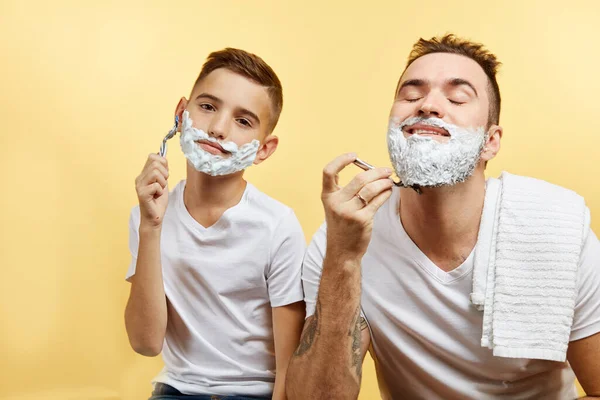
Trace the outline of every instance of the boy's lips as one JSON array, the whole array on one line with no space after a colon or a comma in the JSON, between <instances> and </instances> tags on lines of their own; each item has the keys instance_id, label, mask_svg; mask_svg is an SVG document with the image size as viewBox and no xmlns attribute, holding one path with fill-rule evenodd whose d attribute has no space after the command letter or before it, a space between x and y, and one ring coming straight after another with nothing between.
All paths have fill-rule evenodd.
<instances>
[{"instance_id":1,"label":"boy's lips","mask_svg":"<svg viewBox=\"0 0 600 400\"><path fill-rule=\"evenodd\" d=\"M220 155L229 154L229 152L223 149L223 148L219 143L205 140L201 140L197 142L196 142L201 148L210 153L214 155Z\"/></svg>"}]
</instances>

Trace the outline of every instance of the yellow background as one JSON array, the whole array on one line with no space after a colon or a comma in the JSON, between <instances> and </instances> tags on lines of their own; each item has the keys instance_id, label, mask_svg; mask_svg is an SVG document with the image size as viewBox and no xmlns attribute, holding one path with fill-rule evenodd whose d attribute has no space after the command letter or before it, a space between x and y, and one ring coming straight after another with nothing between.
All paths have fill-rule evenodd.
<instances>
[{"instance_id":1,"label":"yellow background","mask_svg":"<svg viewBox=\"0 0 600 400\"><path fill-rule=\"evenodd\" d=\"M285 105L277 131L281 146L269 161L248 171L247 176L257 187L294 208L309 239L324 217L319 199L321 168L341 152L354 151L372 164L388 165L385 130L394 88L413 41L450 31L485 43L504 62L499 78L503 99L501 123L505 130L501 155L487 167L493 177L503 170L538 177L571 188L585 196L593 214L593 228L600 233L598 96L600 92L598 47L600 7L596 1L466 1L462 2L340 1L175 1L1 1L0 6L0 115L1 143L0 168L5 192L1 197L0 398L146 399L150 393L150 380L158 371L162 361L135 355L128 345L122 318L129 287L123 279L129 262L127 246L128 212L136 202L133 182L148 153L157 151L163 136L171 126L173 111L180 96L187 96L208 52L231 45L259 54L276 70L284 86ZM176 139L170 143L171 185L183 177L185 164ZM361 399L379 398L371 363L365 369Z\"/></svg>"}]
</instances>

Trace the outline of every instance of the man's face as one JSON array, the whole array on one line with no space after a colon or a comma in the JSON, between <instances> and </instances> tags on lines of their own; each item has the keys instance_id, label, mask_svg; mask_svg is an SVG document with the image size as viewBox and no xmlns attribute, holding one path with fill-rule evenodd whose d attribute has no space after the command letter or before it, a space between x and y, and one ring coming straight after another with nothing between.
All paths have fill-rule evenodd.
<instances>
[{"instance_id":1,"label":"man's face","mask_svg":"<svg viewBox=\"0 0 600 400\"><path fill-rule=\"evenodd\" d=\"M411 117L436 117L448 123L465 128L488 127L489 98L488 91L488 79L481 67L474 61L464 56L446 53L433 53L421 57L414 61L406 70L401 79L391 111L390 117L399 121L403 121ZM416 132L424 136L431 136L435 141L444 142L449 140L448 133L441 129L425 125L416 124L407 126L403 129L405 138Z\"/></svg>"},{"instance_id":2,"label":"man's face","mask_svg":"<svg viewBox=\"0 0 600 400\"><path fill-rule=\"evenodd\" d=\"M485 168L485 163L494 157L499 148L502 129L496 125L488 126L489 103L488 79L483 70L475 61L460 55L444 53L433 53L418 58L404 72L391 110L388 134L388 150L397 175L405 185L425 187L451 186L464 182L475 173L481 177Z\"/></svg>"},{"instance_id":3,"label":"man's face","mask_svg":"<svg viewBox=\"0 0 600 400\"><path fill-rule=\"evenodd\" d=\"M220 142L233 142L239 147L256 139L263 143L269 132L272 113L272 105L266 88L244 77L221 67L213 71L195 86L185 108L188 112L194 127L203 131ZM221 148L218 143L200 140L197 144L209 153L227 158L229 154Z\"/></svg>"}]
</instances>

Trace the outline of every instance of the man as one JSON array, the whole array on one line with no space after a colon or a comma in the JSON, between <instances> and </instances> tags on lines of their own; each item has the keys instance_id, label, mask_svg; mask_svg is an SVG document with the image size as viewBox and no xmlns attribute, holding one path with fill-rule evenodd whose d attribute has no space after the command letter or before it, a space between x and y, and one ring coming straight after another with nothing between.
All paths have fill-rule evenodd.
<instances>
[{"instance_id":1,"label":"man","mask_svg":"<svg viewBox=\"0 0 600 400\"><path fill-rule=\"evenodd\" d=\"M174 113L180 121L181 147L187 159L187 179L180 182L170 194L166 188L169 175L167 159L151 153L135 184L140 205L132 210L130 221L130 248L132 259L127 275L132 287L125 313L126 328L133 350L147 356L155 356L162 352L165 368L154 380L153 399L182 399L197 400L221 398L234 399L285 399L285 371L300 336L304 314L303 296L300 274L305 245L301 227L291 209L264 194L243 179L244 168L265 161L277 148L278 138L271 134L278 120L282 105L282 87L275 73L260 57L241 50L229 48L209 55L188 99L182 97Z\"/></svg>"},{"instance_id":2,"label":"man","mask_svg":"<svg viewBox=\"0 0 600 400\"><path fill-rule=\"evenodd\" d=\"M360 387L362 362L368 348L374 358L382 397L386 399L491 399L501 397L515 399L575 399L574 371L589 398L600 397L600 243L589 227L589 214L582 199L570 191L533 179L506 174L500 179L484 180L485 165L499 152L502 129L499 125L500 95L496 79L497 59L480 45L450 35L416 42L397 87L391 111L388 145L393 166L405 188L393 187L390 169L377 168L358 174L345 188L337 185L337 173L356 159L355 153L340 156L324 168L322 198L327 222L314 236L304 260L303 273L307 318L300 344L290 364L287 386L289 399L357 399Z\"/></svg>"}]
</instances>

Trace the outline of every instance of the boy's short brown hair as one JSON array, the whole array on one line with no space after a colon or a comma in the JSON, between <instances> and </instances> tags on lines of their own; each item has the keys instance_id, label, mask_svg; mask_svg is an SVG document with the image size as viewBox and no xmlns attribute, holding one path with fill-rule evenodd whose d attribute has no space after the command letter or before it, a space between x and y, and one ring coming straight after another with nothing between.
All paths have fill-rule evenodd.
<instances>
[{"instance_id":1,"label":"boy's short brown hair","mask_svg":"<svg viewBox=\"0 0 600 400\"><path fill-rule=\"evenodd\" d=\"M273 70L266 62L256 55L240 49L230 48L225 49L211 53L206 60L196 81L194 87L209 74L215 70L220 68L224 68L247 78L265 87L272 102L272 117L270 123L270 132L274 129L278 121L282 109L283 103L282 85L279 79Z\"/></svg>"}]
</instances>

